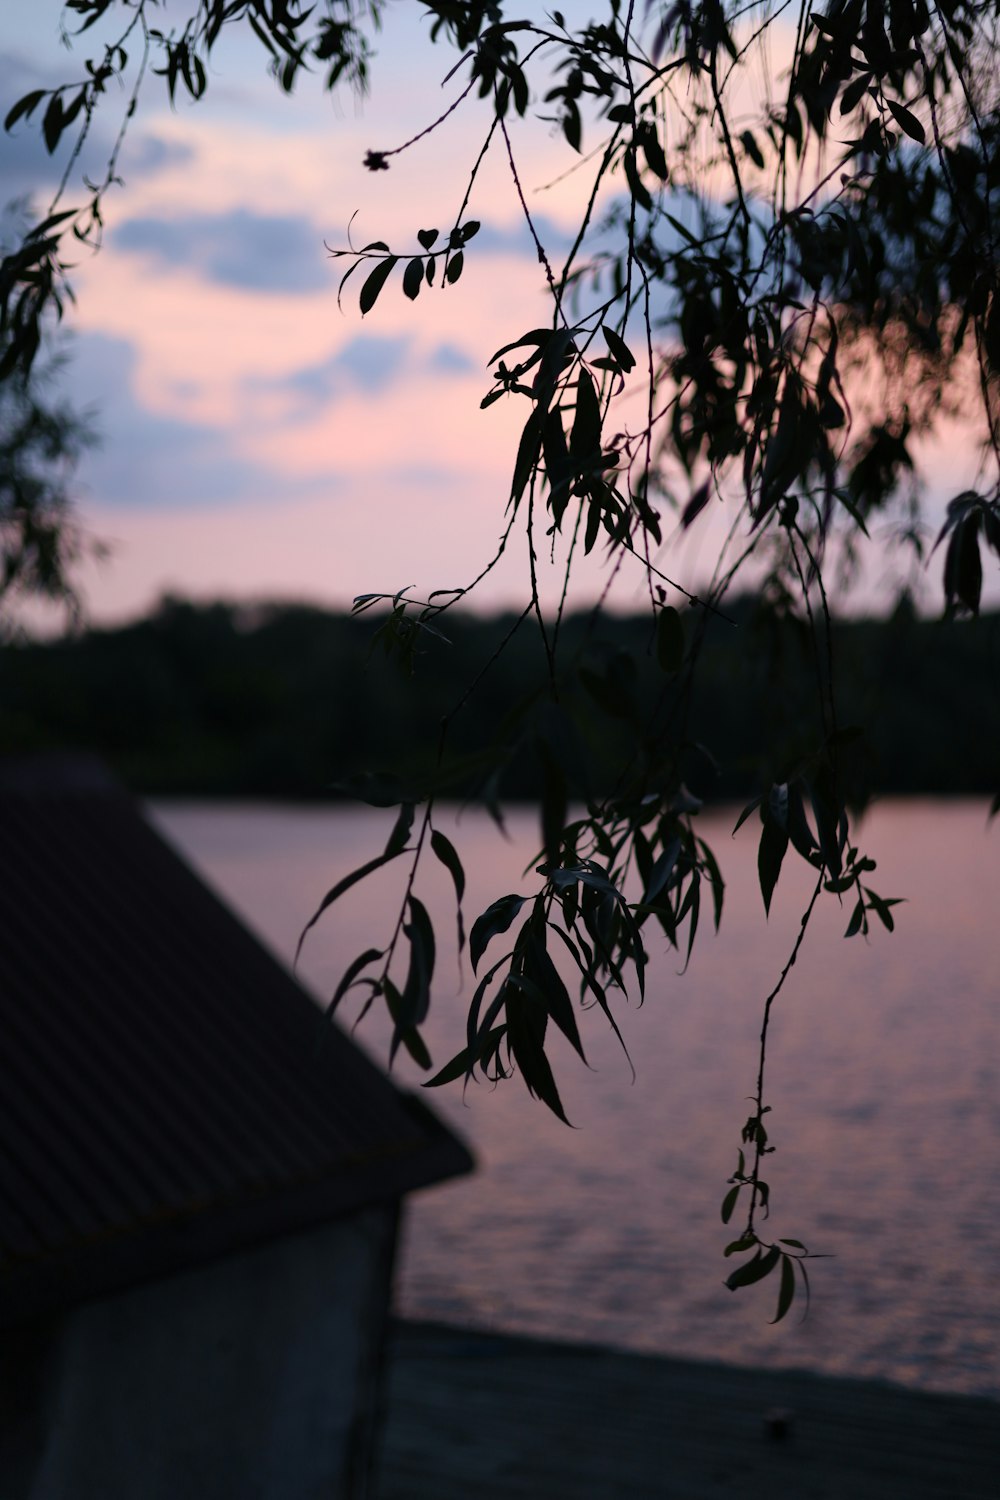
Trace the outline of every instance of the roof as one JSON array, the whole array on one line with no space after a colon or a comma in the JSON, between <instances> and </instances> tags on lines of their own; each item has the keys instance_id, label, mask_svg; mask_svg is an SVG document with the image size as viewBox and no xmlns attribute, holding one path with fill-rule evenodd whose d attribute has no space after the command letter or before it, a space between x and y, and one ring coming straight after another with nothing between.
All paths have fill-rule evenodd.
<instances>
[{"instance_id":1,"label":"roof","mask_svg":"<svg viewBox=\"0 0 1000 1500\"><path fill-rule=\"evenodd\" d=\"M471 1156L421 1103L395 1089L145 821L135 803L93 763L0 766L0 1254L0 1326L316 1224L471 1168Z\"/></svg>"}]
</instances>

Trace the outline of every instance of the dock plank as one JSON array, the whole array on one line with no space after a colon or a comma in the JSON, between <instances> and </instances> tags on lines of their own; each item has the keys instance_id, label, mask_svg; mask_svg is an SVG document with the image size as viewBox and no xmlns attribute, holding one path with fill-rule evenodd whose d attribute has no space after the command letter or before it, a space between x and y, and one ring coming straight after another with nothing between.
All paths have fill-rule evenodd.
<instances>
[{"instance_id":1,"label":"dock plank","mask_svg":"<svg viewBox=\"0 0 1000 1500\"><path fill-rule=\"evenodd\" d=\"M387 1386L387 1414L375 1492L377 1500L620 1500L732 1500L770 1500L777 1493L801 1500L994 1500L1000 1495L1000 1404L983 1399L922 1394L887 1385L790 1372L759 1371L419 1323L397 1323L393 1332ZM765 1415L778 1407L792 1413L788 1435L781 1441L770 1435Z\"/></svg>"}]
</instances>

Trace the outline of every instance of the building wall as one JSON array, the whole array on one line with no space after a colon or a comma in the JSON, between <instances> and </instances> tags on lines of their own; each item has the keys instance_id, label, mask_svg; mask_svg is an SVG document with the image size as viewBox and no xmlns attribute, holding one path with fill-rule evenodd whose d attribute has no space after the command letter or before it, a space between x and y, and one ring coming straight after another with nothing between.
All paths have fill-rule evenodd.
<instances>
[{"instance_id":1,"label":"building wall","mask_svg":"<svg viewBox=\"0 0 1000 1500\"><path fill-rule=\"evenodd\" d=\"M75 1309L55 1322L6 1332L0 1348L0 1495L5 1500L317 1500L360 1500L364 1496L395 1229L395 1210L381 1208Z\"/></svg>"}]
</instances>

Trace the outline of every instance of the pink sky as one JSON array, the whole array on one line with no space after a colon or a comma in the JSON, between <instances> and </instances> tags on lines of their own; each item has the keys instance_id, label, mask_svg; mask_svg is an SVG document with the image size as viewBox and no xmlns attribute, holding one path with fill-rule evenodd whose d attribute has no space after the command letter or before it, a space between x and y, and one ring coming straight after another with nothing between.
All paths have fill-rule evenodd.
<instances>
[{"instance_id":1,"label":"pink sky","mask_svg":"<svg viewBox=\"0 0 1000 1500\"><path fill-rule=\"evenodd\" d=\"M414 585L417 594L470 581L496 546L525 402L512 397L481 413L492 351L547 318L540 268L523 236L521 211L500 152L488 159L467 214L484 222L459 285L405 300L396 277L361 325L356 276L339 311L335 292L343 268L323 247L344 244L352 213L354 243L380 238L401 249L414 247L417 228L450 226L488 123L485 109L472 98L431 138L377 174L363 170L364 151L397 145L437 116L458 93L459 79L441 86L455 56L429 44L418 7L394 5L378 43L369 99L324 96L316 80L286 99L266 75L256 48L243 40L220 45L206 100L169 110L159 78L149 79L120 164L126 186L108 195L105 247L76 267L70 394L93 407L103 444L79 469L80 511L88 531L111 545L110 559L87 569L84 588L92 617L109 621L145 611L166 590L203 597L301 597L344 606L356 593ZM4 109L33 82L75 77L87 38L69 55L57 43L57 0L5 0ZM557 252L590 186L586 171L539 192L576 159L544 121L511 122L527 198ZM696 588L723 535L722 518L705 517L684 547L659 559L667 573ZM20 192L45 161L32 127L21 126L0 157L0 183ZM523 603L527 574L523 539L477 595L482 607ZM640 570L633 564L615 586L619 605L638 604L644 592ZM950 450L931 456L945 486L974 463ZM579 575L577 601L588 602L602 584L598 565ZM546 601L558 598L562 568L542 564ZM110 95L101 129L113 133L121 101Z\"/></svg>"},{"instance_id":2,"label":"pink sky","mask_svg":"<svg viewBox=\"0 0 1000 1500\"><path fill-rule=\"evenodd\" d=\"M440 113L460 85L440 83L455 57L429 44L416 7L394 8L378 45L371 97L361 102L345 91L332 103L314 81L289 100L279 94L250 45L222 45L206 101L166 108L159 79L149 79L121 161L125 188L108 195L105 245L97 256L83 254L74 275L73 356L67 382L78 403L92 403L103 442L79 469L80 512L89 532L111 545L111 558L87 571L86 596L95 619L122 617L146 608L166 589L201 595L301 596L344 605L358 592L414 584L418 592L461 584L472 577L496 546L524 404L511 400L482 413L478 404L490 385L486 360L497 346L546 317L537 263L521 242L519 205L499 159L488 162L466 216L483 220L482 250L471 245L462 282L409 303L393 284L361 326L357 279L338 310L337 285L345 266L330 259L323 244L344 245L351 216L356 244L380 237L408 249L418 228L451 225L488 120L475 101L386 173L368 174L361 164L368 147L395 145ZM43 76L74 77L81 64L54 43L58 4L25 5L8 33L7 108L37 67ZM572 225L580 184L538 196L533 190L569 164L547 126L519 126L531 202L555 225ZM484 594L484 604L515 601L524 591L520 554ZM32 129L21 126L3 161L38 146ZM290 267L282 269L281 231L295 236ZM117 101L110 97L105 130L115 129Z\"/></svg>"}]
</instances>

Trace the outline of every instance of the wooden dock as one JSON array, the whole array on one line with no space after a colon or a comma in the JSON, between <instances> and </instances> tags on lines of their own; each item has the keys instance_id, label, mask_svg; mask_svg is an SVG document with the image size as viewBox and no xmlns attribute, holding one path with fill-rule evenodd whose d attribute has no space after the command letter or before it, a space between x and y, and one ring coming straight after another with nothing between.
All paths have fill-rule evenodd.
<instances>
[{"instance_id":1,"label":"wooden dock","mask_svg":"<svg viewBox=\"0 0 1000 1500\"><path fill-rule=\"evenodd\" d=\"M383 1500L620 1500L756 1500L780 1495L793 1500L996 1500L1000 1497L1000 1404L983 1399L920 1394L888 1385L786 1372L764 1372L417 1323L397 1323L394 1330L388 1376L386 1423L375 1496ZM783 1437L781 1411L788 1414Z\"/></svg>"}]
</instances>

